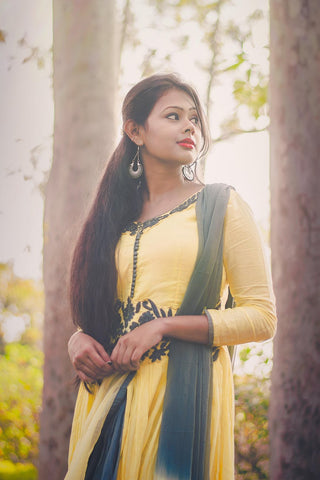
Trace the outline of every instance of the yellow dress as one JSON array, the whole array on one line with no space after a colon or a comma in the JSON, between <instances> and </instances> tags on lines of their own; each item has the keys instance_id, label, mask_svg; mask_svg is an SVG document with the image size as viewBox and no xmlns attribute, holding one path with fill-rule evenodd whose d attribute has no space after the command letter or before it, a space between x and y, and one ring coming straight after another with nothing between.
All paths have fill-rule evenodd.
<instances>
[{"instance_id":1,"label":"yellow dress","mask_svg":"<svg viewBox=\"0 0 320 480\"><path fill-rule=\"evenodd\" d=\"M226 345L265 340L274 335L276 322L274 300L269 272L263 251L261 239L249 208L235 191L231 191L224 224L223 275L221 287L221 304L225 303L228 284L236 303L236 309L209 310L214 326L214 346L221 346L218 358L213 364L213 384L211 424L210 465L210 480L234 480L234 457L233 418L234 414L232 369ZM135 224L122 234L116 250L116 260L118 272L118 307L123 333L152 318L174 315L181 303L194 267L197 254L198 238L195 206L196 194L174 210L142 224ZM128 389L117 480L149 480L156 479L154 472L160 431L168 361L168 341L163 341L151 350L142 362ZM84 478L89 457L98 438L106 416L123 381L124 375L115 374L107 378L89 394L81 384L79 391L74 415L69 454L69 469L65 480L80 480Z\"/></svg>"}]
</instances>

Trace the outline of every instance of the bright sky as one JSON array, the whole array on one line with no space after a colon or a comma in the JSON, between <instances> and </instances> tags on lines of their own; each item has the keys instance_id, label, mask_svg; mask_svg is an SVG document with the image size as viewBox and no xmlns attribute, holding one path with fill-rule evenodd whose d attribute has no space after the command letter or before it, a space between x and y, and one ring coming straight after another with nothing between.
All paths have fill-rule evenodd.
<instances>
[{"instance_id":1,"label":"bright sky","mask_svg":"<svg viewBox=\"0 0 320 480\"><path fill-rule=\"evenodd\" d=\"M30 49L25 46L18 46L18 41L24 38L28 45L39 47L41 54L50 50L52 42L52 23L51 0L1 0L0 5L0 29L7 33L6 42L0 44L0 81L1 101L0 118L1 126L0 141L1 145L0 176L0 261L13 261L16 274L27 277L40 278L42 265L42 230L43 200L33 181L24 179L24 175L34 174L37 182L41 181L41 174L32 167L31 157L33 152L42 169L50 167L51 156L53 114L50 55L46 53L46 61L43 69L38 68L34 59L23 64L23 60L30 55ZM242 135L216 145L208 162L206 179L208 183L220 181L234 185L251 206L259 224L268 230L269 206L269 134L265 133ZM195 33L191 51L177 51L173 54L175 70L194 83L202 96L204 88L192 67L194 60L198 59L201 46ZM156 36L142 24L148 24L150 12L142 0L136 0L134 4L142 38L152 46L153 41L160 49L168 40L160 29ZM219 84L215 87L214 118L212 122L214 129L232 108L232 98L225 95L228 86ZM123 61L130 76L124 78L124 90L140 78L137 59L129 51ZM267 4L267 0L247 0L235 6L230 14L237 15L237 21L242 21L248 12ZM255 32L257 48L252 54L259 54L259 45L266 43L267 34L265 25ZM261 56L266 53L260 48ZM186 22L185 29L190 28ZM138 48L135 56L140 53Z\"/></svg>"}]
</instances>

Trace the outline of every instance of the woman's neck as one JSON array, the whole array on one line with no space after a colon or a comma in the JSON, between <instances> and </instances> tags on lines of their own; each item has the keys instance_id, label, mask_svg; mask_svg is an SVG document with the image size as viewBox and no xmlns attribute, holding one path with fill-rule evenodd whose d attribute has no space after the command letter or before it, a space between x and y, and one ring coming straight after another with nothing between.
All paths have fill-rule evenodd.
<instances>
[{"instance_id":1,"label":"woman's neck","mask_svg":"<svg viewBox=\"0 0 320 480\"><path fill-rule=\"evenodd\" d=\"M175 195L179 192L182 192L189 189L190 182L186 182L182 174L181 167L171 167L158 165L146 168L145 169L145 176L148 189L148 193L146 196L145 201L152 203L160 201L163 197L167 197L170 195Z\"/></svg>"},{"instance_id":2,"label":"woman's neck","mask_svg":"<svg viewBox=\"0 0 320 480\"><path fill-rule=\"evenodd\" d=\"M143 207L139 221L144 221L162 214L174 208L192 195L200 190L204 186L200 183L186 181L183 176L181 171L181 167L178 169L157 169L157 171L148 169L144 171L148 188L148 192L145 196Z\"/></svg>"}]
</instances>

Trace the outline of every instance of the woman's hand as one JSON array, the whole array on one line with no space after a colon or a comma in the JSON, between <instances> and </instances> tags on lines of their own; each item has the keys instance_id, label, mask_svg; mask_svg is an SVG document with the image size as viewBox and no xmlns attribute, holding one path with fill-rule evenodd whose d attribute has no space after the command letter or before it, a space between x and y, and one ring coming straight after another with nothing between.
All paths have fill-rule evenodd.
<instances>
[{"instance_id":1,"label":"woman's hand","mask_svg":"<svg viewBox=\"0 0 320 480\"><path fill-rule=\"evenodd\" d=\"M120 337L111 355L112 366L117 370L123 372L138 369L142 355L152 347L160 342L163 338L162 327L162 319L154 319L154 320L139 326L132 331Z\"/></svg>"},{"instance_id":2,"label":"woman's hand","mask_svg":"<svg viewBox=\"0 0 320 480\"><path fill-rule=\"evenodd\" d=\"M68 345L68 351L71 362L81 380L90 383L101 379L114 373L114 370L112 366L107 363L110 362L110 358L103 346L92 337L80 331L78 331L71 336Z\"/></svg>"}]
</instances>

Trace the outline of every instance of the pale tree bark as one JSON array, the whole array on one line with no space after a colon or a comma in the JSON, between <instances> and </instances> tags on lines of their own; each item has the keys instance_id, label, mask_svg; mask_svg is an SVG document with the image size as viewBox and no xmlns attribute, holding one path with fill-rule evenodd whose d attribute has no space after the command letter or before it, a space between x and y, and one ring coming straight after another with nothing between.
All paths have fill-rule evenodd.
<instances>
[{"instance_id":1,"label":"pale tree bark","mask_svg":"<svg viewBox=\"0 0 320 480\"><path fill-rule=\"evenodd\" d=\"M117 62L116 55L118 43L115 37L115 2L111 0L53 0L53 46L54 74L53 79L55 112L53 164L46 192L44 228L45 237L44 252L44 276L46 303L45 313L44 344L45 357L44 374L43 408L41 418L39 479L44 480L62 480L66 471L69 436L76 390L73 384L74 375L67 354L67 341L74 328L71 320L68 299L68 272L71 254L79 227L102 170L114 145L116 133L115 102L117 90Z\"/></svg>"},{"instance_id":2,"label":"pale tree bark","mask_svg":"<svg viewBox=\"0 0 320 480\"><path fill-rule=\"evenodd\" d=\"M320 258L320 30L320 0L271 0L271 224L272 262L279 320L278 331L275 341L274 364L272 376L272 397L270 415L271 443L271 480L315 480L320 478Z\"/></svg>"}]
</instances>

